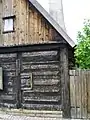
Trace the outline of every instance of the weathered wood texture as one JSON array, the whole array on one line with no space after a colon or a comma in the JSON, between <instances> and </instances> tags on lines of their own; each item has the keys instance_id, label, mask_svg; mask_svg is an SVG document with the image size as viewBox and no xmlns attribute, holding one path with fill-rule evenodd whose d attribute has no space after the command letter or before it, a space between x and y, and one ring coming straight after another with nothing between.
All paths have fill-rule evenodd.
<instances>
[{"instance_id":1,"label":"weathered wood texture","mask_svg":"<svg viewBox=\"0 0 90 120\"><path fill-rule=\"evenodd\" d=\"M43 51L41 52L32 52L22 53L22 60L21 65L22 63L21 70L21 80L22 98L22 104L23 108L28 108L30 105L30 108L35 109L53 109L60 110L61 99L60 90L60 79L59 64L59 60L58 51ZM32 73L32 77L33 81L32 89L29 88L31 87L27 87L27 83L29 82L30 73Z\"/></svg>"},{"instance_id":2,"label":"weathered wood texture","mask_svg":"<svg viewBox=\"0 0 90 120\"><path fill-rule=\"evenodd\" d=\"M46 43L57 42L58 39L60 43L61 42L65 41L62 38L56 31L42 15L33 7L34 6L27 1L29 0L12 0L6 1L8 0L2 0L2 2L0 2L0 27L1 33L0 31L0 36L3 36L1 37L0 38L0 46L5 46L16 45L23 44L21 45L27 44L31 44ZM3 21L2 17L12 16L14 15L16 16L14 20L14 26L15 32L11 32L9 33L3 34Z\"/></svg>"},{"instance_id":3,"label":"weathered wood texture","mask_svg":"<svg viewBox=\"0 0 90 120\"><path fill-rule=\"evenodd\" d=\"M0 106L4 106L17 108L16 107L16 93L17 95L16 88L16 64L17 54L0 54L0 67L2 67L3 71L3 76L4 82L3 86L4 84L4 90L0 91Z\"/></svg>"},{"instance_id":4,"label":"weathered wood texture","mask_svg":"<svg viewBox=\"0 0 90 120\"><path fill-rule=\"evenodd\" d=\"M33 109L37 109L60 110L61 108L61 89L60 70L60 64L58 50L54 50L50 51L44 51L30 52L16 53L0 54L0 65L3 69L4 73L4 90L2 91L0 91L0 105L5 107L22 108Z\"/></svg>"},{"instance_id":5,"label":"weathered wood texture","mask_svg":"<svg viewBox=\"0 0 90 120\"><path fill-rule=\"evenodd\" d=\"M68 47L68 56L69 68L70 70L74 69L75 66L75 62L74 51L76 49Z\"/></svg>"},{"instance_id":6,"label":"weathered wood texture","mask_svg":"<svg viewBox=\"0 0 90 120\"><path fill-rule=\"evenodd\" d=\"M71 106L71 114L72 118L83 118L85 119L90 118L90 71L88 70L71 70L70 73L70 90Z\"/></svg>"},{"instance_id":7,"label":"weathered wood texture","mask_svg":"<svg viewBox=\"0 0 90 120\"><path fill-rule=\"evenodd\" d=\"M69 85L70 87L69 73L69 68L68 64L69 66L68 57L68 51L67 46L63 45L62 46L60 49L60 69L61 83L62 89L61 87L62 95L62 103L63 109L62 107L63 113L63 117L71 118L70 117L70 92Z\"/></svg>"},{"instance_id":8,"label":"weathered wood texture","mask_svg":"<svg viewBox=\"0 0 90 120\"><path fill-rule=\"evenodd\" d=\"M3 12L2 7L2 2L0 0L0 44L2 44L2 10Z\"/></svg>"}]
</instances>

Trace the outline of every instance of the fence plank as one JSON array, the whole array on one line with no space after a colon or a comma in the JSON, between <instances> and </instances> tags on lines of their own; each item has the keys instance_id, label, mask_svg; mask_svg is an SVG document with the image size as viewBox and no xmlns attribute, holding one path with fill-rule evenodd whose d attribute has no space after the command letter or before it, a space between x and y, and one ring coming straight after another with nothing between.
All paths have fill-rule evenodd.
<instances>
[{"instance_id":1,"label":"fence plank","mask_svg":"<svg viewBox=\"0 0 90 120\"><path fill-rule=\"evenodd\" d=\"M75 81L76 85L75 83L76 89L76 95L75 93L76 101L76 118L79 118L79 113L80 115L79 110L80 112L79 105L80 107L79 102L79 82L77 74L78 74L78 71L76 71Z\"/></svg>"},{"instance_id":2,"label":"fence plank","mask_svg":"<svg viewBox=\"0 0 90 120\"><path fill-rule=\"evenodd\" d=\"M73 118L76 117L75 112L75 107L74 109L75 105L75 89L74 76L70 76L70 93L71 105L71 115Z\"/></svg>"},{"instance_id":3,"label":"fence plank","mask_svg":"<svg viewBox=\"0 0 90 120\"><path fill-rule=\"evenodd\" d=\"M82 71L82 83L81 81L82 87L82 118L85 118L85 83L84 85L85 79L85 71Z\"/></svg>"},{"instance_id":4,"label":"fence plank","mask_svg":"<svg viewBox=\"0 0 90 120\"><path fill-rule=\"evenodd\" d=\"M75 118L77 118L77 83L76 74L76 70L74 76L74 82L75 92L74 96L75 94L74 98L75 102Z\"/></svg>"},{"instance_id":5,"label":"fence plank","mask_svg":"<svg viewBox=\"0 0 90 120\"><path fill-rule=\"evenodd\" d=\"M88 98L87 93L87 72L89 71L86 71L85 78L85 84L84 82L85 88L85 116L87 119L87 96Z\"/></svg>"},{"instance_id":6,"label":"fence plank","mask_svg":"<svg viewBox=\"0 0 90 120\"><path fill-rule=\"evenodd\" d=\"M80 71L78 71L79 75L78 77L79 85L79 110L80 108L79 113L79 118L81 118L81 83L80 79L81 81L80 76Z\"/></svg>"},{"instance_id":7,"label":"fence plank","mask_svg":"<svg viewBox=\"0 0 90 120\"><path fill-rule=\"evenodd\" d=\"M87 88L88 100L87 99L88 103L88 112L90 115L90 71L88 71L88 75L87 82Z\"/></svg>"},{"instance_id":8,"label":"fence plank","mask_svg":"<svg viewBox=\"0 0 90 120\"><path fill-rule=\"evenodd\" d=\"M86 118L84 119L88 118L88 114L90 111L90 71L88 70L71 70L70 73L70 92L71 108L71 117L74 118Z\"/></svg>"}]
</instances>

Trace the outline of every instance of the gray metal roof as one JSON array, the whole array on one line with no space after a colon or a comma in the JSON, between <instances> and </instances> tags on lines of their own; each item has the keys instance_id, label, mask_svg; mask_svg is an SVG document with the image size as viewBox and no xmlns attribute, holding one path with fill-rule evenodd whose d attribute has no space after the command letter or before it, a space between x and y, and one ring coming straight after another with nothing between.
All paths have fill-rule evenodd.
<instances>
[{"instance_id":1,"label":"gray metal roof","mask_svg":"<svg viewBox=\"0 0 90 120\"><path fill-rule=\"evenodd\" d=\"M74 47L75 45L75 43L67 34L60 26L50 15L36 0L29 0L29 2L31 2L36 9L46 18L49 22L56 30L56 32L57 30L59 34L69 43L71 47Z\"/></svg>"}]
</instances>

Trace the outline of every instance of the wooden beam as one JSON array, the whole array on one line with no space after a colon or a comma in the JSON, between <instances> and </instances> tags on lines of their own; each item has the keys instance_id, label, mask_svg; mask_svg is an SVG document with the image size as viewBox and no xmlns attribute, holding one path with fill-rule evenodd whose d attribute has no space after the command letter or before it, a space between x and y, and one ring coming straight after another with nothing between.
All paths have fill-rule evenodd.
<instances>
[{"instance_id":1,"label":"wooden beam","mask_svg":"<svg viewBox=\"0 0 90 120\"><path fill-rule=\"evenodd\" d=\"M16 79L17 77L16 81L16 85L17 91L16 89L17 98L16 96L17 104L17 108L21 108L21 97L22 99L21 94L21 82L20 75L20 71L21 67L20 69L21 65L20 67L21 61L21 54L17 54L16 67Z\"/></svg>"},{"instance_id":2,"label":"wooden beam","mask_svg":"<svg viewBox=\"0 0 90 120\"><path fill-rule=\"evenodd\" d=\"M70 92L69 87L70 89L69 84L70 86L69 79L69 72L68 65L69 67L68 62L68 50L66 45L64 45L60 47L60 69L61 75L60 73L61 77L60 75L61 79L62 93L61 92L62 96L62 103L63 117L68 118L70 118Z\"/></svg>"},{"instance_id":3,"label":"wooden beam","mask_svg":"<svg viewBox=\"0 0 90 120\"><path fill-rule=\"evenodd\" d=\"M9 53L22 52L28 52L37 51L41 51L54 50L59 49L59 47L61 43L52 43L50 44L40 44L26 45L14 46L4 47L0 47L0 55L2 53L6 53L4 54Z\"/></svg>"}]
</instances>

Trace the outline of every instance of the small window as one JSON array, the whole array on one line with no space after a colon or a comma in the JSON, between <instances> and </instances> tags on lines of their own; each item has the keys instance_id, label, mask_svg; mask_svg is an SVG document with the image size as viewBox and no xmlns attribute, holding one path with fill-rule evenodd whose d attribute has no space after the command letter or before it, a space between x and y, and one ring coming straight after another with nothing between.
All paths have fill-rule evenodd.
<instances>
[{"instance_id":1,"label":"small window","mask_svg":"<svg viewBox=\"0 0 90 120\"><path fill-rule=\"evenodd\" d=\"M21 89L24 90L28 90L26 89L30 90L33 89L33 82L32 77L32 73L24 73L22 74L21 75Z\"/></svg>"},{"instance_id":2,"label":"small window","mask_svg":"<svg viewBox=\"0 0 90 120\"><path fill-rule=\"evenodd\" d=\"M5 33L9 32L13 32L14 30L14 17L7 17L3 18L4 23L4 27L3 32Z\"/></svg>"}]
</instances>

